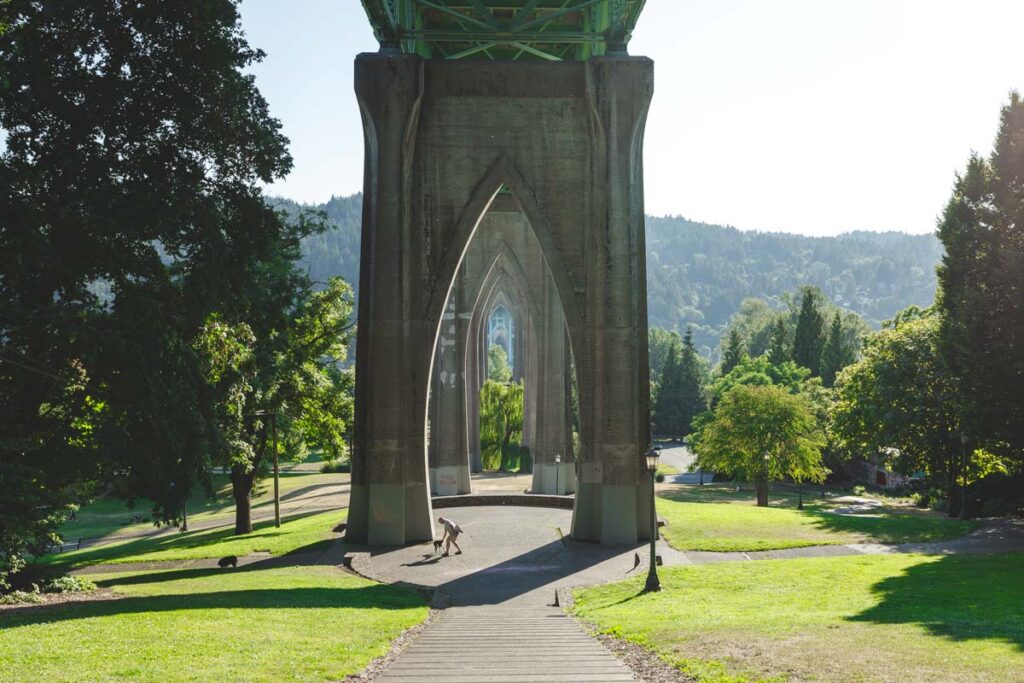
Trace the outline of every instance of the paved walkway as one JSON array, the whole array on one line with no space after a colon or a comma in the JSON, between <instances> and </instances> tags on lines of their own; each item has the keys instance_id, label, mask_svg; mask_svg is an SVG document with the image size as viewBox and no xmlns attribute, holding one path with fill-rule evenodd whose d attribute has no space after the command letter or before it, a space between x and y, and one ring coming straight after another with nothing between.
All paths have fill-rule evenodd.
<instances>
[{"instance_id":1,"label":"paved walkway","mask_svg":"<svg viewBox=\"0 0 1024 683\"><path fill-rule=\"evenodd\" d=\"M491 683L532 681L555 682L615 682L636 680L630 670L596 640L587 635L575 621L558 608L543 606L496 606L455 607L444 611L413 642L377 680L382 683L440 682L463 683Z\"/></svg>"}]
</instances>

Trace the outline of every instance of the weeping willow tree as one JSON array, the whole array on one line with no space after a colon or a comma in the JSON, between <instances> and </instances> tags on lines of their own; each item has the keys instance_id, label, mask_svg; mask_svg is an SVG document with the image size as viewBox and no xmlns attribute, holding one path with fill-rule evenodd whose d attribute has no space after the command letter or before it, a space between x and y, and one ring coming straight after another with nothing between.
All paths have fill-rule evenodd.
<instances>
[{"instance_id":1,"label":"weeping willow tree","mask_svg":"<svg viewBox=\"0 0 1024 683\"><path fill-rule=\"evenodd\" d=\"M528 463L524 461L526 455L523 448L519 443L522 436L523 420L523 384L519 382L500 382L489 379L481 389L480 400L480 425L482 465L485 470L493 470L514 471L527 468Z\"/></svg>"}]
</instances>

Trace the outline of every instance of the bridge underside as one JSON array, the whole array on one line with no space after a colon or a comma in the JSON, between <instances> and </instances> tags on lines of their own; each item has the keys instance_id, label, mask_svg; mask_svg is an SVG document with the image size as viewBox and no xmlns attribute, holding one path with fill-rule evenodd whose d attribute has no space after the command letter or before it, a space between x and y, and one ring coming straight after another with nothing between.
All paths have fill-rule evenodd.
<instances>
[{"instance_id":1,"label":"bridge underside","mask_svg":"<svg viewBox=\"0 0 1024 683\"><path fill-rule=\"evenodd\" d=\"M502 186L515 198L543 253L561 310L577 378L581 451L576 467L577 489L572 527L572 537L614 544L650 537L650 495L642 455L649 442L649 394L643 216L642 149L645 119L653 87L653 64L646 58L611 56L559 63L426 60L415 54L361 54L356 61L356 90L363 116L366 152L357 363L356 421L348 534L350 539L373 544L399 545L433 539L426 442L428 394L446 307L472 238Z\"/></svg>"}]
</instances>

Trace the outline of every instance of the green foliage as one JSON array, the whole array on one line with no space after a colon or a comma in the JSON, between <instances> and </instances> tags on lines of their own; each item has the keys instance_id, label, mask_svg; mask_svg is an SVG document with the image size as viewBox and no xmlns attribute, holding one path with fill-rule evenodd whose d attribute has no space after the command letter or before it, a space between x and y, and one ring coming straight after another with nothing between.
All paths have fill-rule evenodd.
<instances>
[{"instance_id":1,"label":"green foliage","mask_svg":"<svg viewBox=\"0 0 1024 683\"><path fill-rule=\"evenodd\" d=\"M713 409L711 418L701 426L695 445L701 467L730 475L743 480L754 481L758 489L758 505L767 505L767 483L785 477L801 480L821 481L825 474L821 461L821 453L825 440L812 406L803 396L774 385L757 386L738 384L724 393L720 401Z\"/></svg>"},{"instance_id":2,"label":"green foliage","mask_svg":"<svg viewBox=\"0 0 1024 683\"><path fill-rule=\"evenodd\" d=\"M789 338L789 333L784 316L777 316L772 323L768 343L767 354L768 360L775 365L780 365L785 362L792 359L792 345Z\"/></svg>"},{"instance_id":3,"label":"green foliage","mask_svg":"<svg viewBox=\"0 0 1024 683\"><path fill-rule=\"evenodd\" d=\"M975 445L998 452L1024 466L1024 401L1020 400L1024 366L1024 178L1024 100L1015 91L1001 111L1000 125L992 153L987 159L974 155L969 159L964 175L957 178L953 194L939 222L938 233L946 251L938 271L940 289L935 302L941 318L939 344L944 363L955 380L957 407L964 431Z\"/></svg>"},{"instance_id":4,"label":"green foliage","mask_svg":"<svg viewBox=\"0 0 1024 683\"><path fill-rule=\"evenodd\" d=\"M755 386L780 386L795 394L803 391L810 374L809 370L798 366L791 360L778 365L771 362L766 355L754 358L746 357L728 373L712 382L709 394L712 406L716 405L728 391L738 385Z\"/></svg>"},{"instance_id":5,"label":"green foliage","mask_svg":"<svg viewBox=\"0 0 1024 683\"><path fill-rule=\"evenodd\" d=\"M722 359L719 369L719 374L724 376L739 364L748 356L745 343L738 329L734 328L729 331L725 348L722 355Z\"/></svg>"},{"instance_id":6,"label":"green foliage","mask_svg":"<svg viewBox=\"0 0 1024 683\"><path fill-rule=\"evenodd\" d=\"M673 346L679 344L681 340L678 333L656 327L650 327L648 331L648 341L650 376L652 387L652 404L653 402L653 388L661 382L661 374Z\"/></svg>"},{"instance_id":7,"label":"green foliage","mask_svg":"<svg viewBox=\"0 0 1024 683\"><path fill-rule=\"evenodd\" d=\"M681 345L677 336L671 339L660 381L655 392L653 427L655 434L666 437L684 437L690 433L693 419L707 409L706 387L709 380L709 373L706 363L696 351L693 345L691 333L688 329Z\"/></svg>"},{"instance_id":8,"label":"green foliage","mask_svg":"<svg viewBox=\"0 0 1024 683\"><path fill-rule=\"evenodd\" d=\"M74 575L68 575L55 578L46 582L43 587L43 591L47 593L62 593L85 592L91 591L96 589L96 584L88 578Z\"/></svg>"},{"instance_id":9,"label":"green foliage","mask_svg":"<svg viewBox=\"0 0 1024 683\"><path fill-rule=\"evenodd\" d=\"M879 454L883 456L888 467L906 474L923 470L931 481L949 490L957 473L962 453L958 435L959 423L954 398L957 388L946 370L939 353L939 319L932 311L906 317L867 340L861 360L842 371L836 381L837 400L832 413L833 430L842 445L849 450L869 456Z\"/></svg>"},{"instance_id":10,"label":"green foliage","mask_svg":"<svg viewBox=\"0 0 1024 683\"><path fill-rule=\"evenodd\" d=\"M526 464L522 462L524 449L519 446L519 442L522 437L523 419L523 383L501 382L489 379L484 383L480 393L480 433L482 462L485 470L513 470L524 464L528 466L528 452Z\"/></svg>"},{"instance_id":11,"label":"green foliage","mask_svg":"<svg viewBox=\"0 0 1024 683\"><path fill-rule=\"evenodd\" d=\"M934 235L858 232L827 238L775 233L760 233L704 224L679 217L646 217L649 324L671 330L694 329L695 346L709 357L727 336L727 323L746 298L764 299L775 309L785 305L784 294L804 285L818 286L836 304L861 316L874 327L909 305L930 306L937 286L934 269L943 251ZM751 356L760 353L752 337L746 337L751 343Z\"/></svg>"},{"instance_id":12,"label":"green foliage","mask_svg":"<svg viewBox=\"0 0 1024 683\"><path fill-rule=\"evenodd\" d=\"M843 332L840 313L836 311L833 315L832 322L826 340L821 359L821 377L825 386L833 387L837 373L855 361L855 351L849 346Z\"/></svg>"},{"instance_id":13,"label":"green foliage","mask_svg":"<svg viewBox=\"0 0 1024 683\"><path fill-rule=\"evenodd\" d=\"M195 343L209 387L216 397L218 444L212 454L213 462L230 470L238 512L236 533L251 533L250 496L273 445L267 430L276 427L283 437L278 447L298 458L314 447L335 460L348 453L344 435L352 412L351 373L340 368L346 357L352 307L351 288L340 278L332 278L324 289L299 291L290 299L278 300L278 311L266 305L259 318L263 327L258 337L245 321L230 326L214 316L204 325Z\"/></svg>"},{"instance_id":14,"label":"green foliage","mask_svg":"<svg viewBox=\"0 0 1024 683\"><path fill-rule=\"evenodd\" d=\"M170 521L179 515L183 493L205 476L211 439L211 410L191 342L212 312L236 322L236 312L270 296L255 286L265 271L298 254L299 239L319 228L316 220L285 221L265 205L261 187L286 175L292 163L278 122L272 118L249 70L263 55L245 42L235 1L180 4L81 3L74 5L12 0L3 3L4 32L0 37L0 128L7 134L0 156L0 253L17 256L0 259L0 486L0 576L24 553L52 543L55 524L88 493L89 482L113 477L154 500L158 518Z\"/></svg>"},{"instance_id":15,"label":"green foliage","mask_svg":"<svg viewBox=\"0 0 1024 683\"><path fill-rule=\"evenodd\" d=\"M793 347L793 359L798 365L809 369L814 377L818 374L821 364L822 352L825 340L823 317L820 309L823 296L821 292L815 288L806 287L801 289L801 304L796 326Z\"/></svg>"},{"instance_id":16,"label":"green foliage","mask_svg":"<svg viewBox=\"0 0 1024 683\"><path fill-rule=\"evenodd\" d=\"M512 370L508 362L508 357L503 347L499 345L491 345L488 350L487 359L487 376L489 380L499 383L509 383L512 379Z\"/></svg>"}]
</instances>

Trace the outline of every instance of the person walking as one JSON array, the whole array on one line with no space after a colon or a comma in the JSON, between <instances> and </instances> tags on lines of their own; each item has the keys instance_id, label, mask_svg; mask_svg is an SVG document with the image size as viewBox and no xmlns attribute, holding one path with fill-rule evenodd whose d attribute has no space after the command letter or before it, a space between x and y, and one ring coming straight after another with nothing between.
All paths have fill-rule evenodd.
<instances>
[{"instance_id":1,"label":"person walking","mask_svg":"<svg viewBox=\"0 0 1024 683\"><path fill-rule=\"evenodd\" d=\"M441 540L445 543L443 556L449 556L450 546L454 545L458 554L462 554L461 549L457 542L457 538L463 531L461 527L456 523L442 516L438 520L444 527L444 534Z\"/></svg>"}]
</instances>

